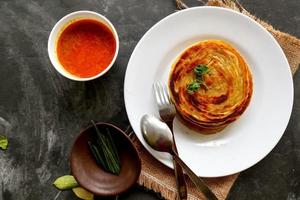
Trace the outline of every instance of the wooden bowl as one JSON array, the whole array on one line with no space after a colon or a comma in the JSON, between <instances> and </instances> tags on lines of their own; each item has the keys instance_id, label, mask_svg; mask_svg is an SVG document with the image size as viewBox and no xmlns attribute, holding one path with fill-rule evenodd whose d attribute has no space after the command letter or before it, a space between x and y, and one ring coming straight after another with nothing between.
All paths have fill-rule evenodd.
<instances>
[{"instance_id":1,"label":"wooden bowl","mask_svg":"<svg viewBox=\"0 0 300 200\"><path fill-rule=\"evenodd\" d=\"M131 141L125 133L114 125L106 123L97 123L98 129L104 131L108 128L117 147L120 158L121 164L121 171L119 175L114 175L103 170L96 162L90 150L88 145L88 141L93 141L93 134L96 134L94 127L90 126L86 129L82 131L75 141L71 152L71 156L70 160L72 173L73 175L80 185L92 193L96 195L103 196L111 196L119 194L129 189L133 185L135 184L140 174L141 168L141 162L136 149Z\"/></svg>"}]
</instances>

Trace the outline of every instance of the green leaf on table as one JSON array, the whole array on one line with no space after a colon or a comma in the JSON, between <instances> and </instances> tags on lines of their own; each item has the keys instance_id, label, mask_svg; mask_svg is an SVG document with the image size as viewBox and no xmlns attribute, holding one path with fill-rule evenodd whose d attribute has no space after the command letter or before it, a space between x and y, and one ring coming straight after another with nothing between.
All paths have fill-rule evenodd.
<instances>
[{"instance_id":1,"label":"green leaf on table","mask_svg":"<svg viewBox=\"0 0 300 200\"><path fill-rule=\"evenodd\" d=\"M0 148L4 150L6 150L8 146L8 140L6 136L4 136L0 135Z\"/></svg>"},{"instance_id":2,"label":"green leaf on table","mask_svg":"<svg viewBox=\"0 0 300 200\"><path fill-rule=\"evenodd\" d=\"M94 198L94 194L91 193L85 189L81 187L75 187L77 188L73 188L72 190L77 197L81 199L88 200L93 200Z\"/></svg>"},{"instance_id":3,"label":"green leaf on table","mask_svg":"<svg viewBox=\"0 0 300 200\"><path fill-rule=\"evenodd\" d=\"M60 177L55 180L53 184L57 189L64 190L73 189L71 188L77 187L79 186L77 182L73 176L71 175L66 175L61 177Z\"/></svg>"}]
</instances>

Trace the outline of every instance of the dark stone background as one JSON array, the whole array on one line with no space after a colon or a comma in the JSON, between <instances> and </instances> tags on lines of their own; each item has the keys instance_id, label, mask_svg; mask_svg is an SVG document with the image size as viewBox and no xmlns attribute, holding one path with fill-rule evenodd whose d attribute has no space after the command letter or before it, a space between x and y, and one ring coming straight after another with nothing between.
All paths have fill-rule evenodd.
<instances>
[{"instance_id":1,"label":"dark stone background","mask_svg":"<svg viewBox=\"0 0 300 200\"><path fill-rule=\"evenodd\" d=\"M146 31L159 20L176 10L173 0L13 0L0 0L0 131L9 137L10 144L7 152L0 151L0 200L53 200L58 191L51 184L59 176L69 173L69 152L74 139L80 130L92 119L99 121L113 122L124 129L128 126L128 122L123 100L123 81L128 60L135 45ZM71 81L59 75L50 64L47 52L47 40L50 32L56 21L70 12L83 9L92 10L106 15L115 25L119 33L121 44L118 58L114 66L109 73L102 78L86 83ZM247 199L300 200L300 71L294 76L295 92L295 98L292 116L285 134L273 151L258 164L242 173L232 188L228 199ZM241 0L244 6L256 15L269 22L279 29L300 37L300 0ZM157 199L159 195L145 190L139 186L124 194L118 199ZM70 192L63 192L58 199L72 200L77 198Z\"/></svg>"}]
</instances>

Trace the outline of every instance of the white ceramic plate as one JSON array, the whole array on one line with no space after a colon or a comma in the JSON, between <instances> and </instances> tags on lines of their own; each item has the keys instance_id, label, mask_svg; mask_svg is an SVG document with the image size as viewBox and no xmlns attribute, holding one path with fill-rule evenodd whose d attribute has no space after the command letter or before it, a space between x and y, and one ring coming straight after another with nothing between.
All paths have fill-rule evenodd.
<instances>
[{"instance_id":1,"label":"white ceramic plate","mask_svg":"<svg viewBox=\"0 0 300 200\"><path fill-rule=\"evenodd\" d=\"M171 157L166 153L160 153L150 148L143 139L140 129L140 119L145 114L151 114L159 117L152 89L152 84L157 81L167 82L171 66L175 59L185 48L198 41L208 39L223 39L232 44L242 55L249 65L253 75L254 88L251 103L243 115L236 121L217 134L206 136L191 130L175 118L174 125L174 134L180 156L197 175L204 177L215 177L224 176L236 173L251 167L267 155L279 141L284 132L290 118L293 102L293 82L288 62L282 50L274 38L260 25L248 17L236 12L227 9L212 7L196 7L177 12L165 18L152 27L140 40L132 54L127 67L124 89L124 95L127 114L134 131L145 148L157 159L167 166L172 167Z\"/></svg>"}]
</instances>

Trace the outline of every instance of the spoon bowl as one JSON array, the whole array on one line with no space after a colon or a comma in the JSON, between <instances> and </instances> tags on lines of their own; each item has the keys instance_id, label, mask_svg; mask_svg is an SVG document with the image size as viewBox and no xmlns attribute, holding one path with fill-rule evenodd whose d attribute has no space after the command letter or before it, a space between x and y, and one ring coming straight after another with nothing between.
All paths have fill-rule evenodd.
<instances>
[{"instance_id":1,"label":"spoon bowl","mask_svg":"<svg viewBox=\"0 0 300 200\"><path fill-rule=\"evenodd\" d=\"M141 131L145 140L152 148L158 151L171 153L172 151L172 143L173 145L172 133L167 124L154 117L155 116L145 115L141 118Z\"/></svg>"},{"instance_id":2,"label":"spoon bowl","mask_svg":"<svg viewBox=\"0 0 300 200\"><path fill-rule=\"evenodd\" d=\"M142 134L147 143L154 149L158 151L170 153L176 161L185 171L197 188L210 200L216 200L218 199L215 195L203 180L194 173L181 159L177 154L172 147L173 147L173 140L172 133L167 124L161 121L155 117L153 116L148 115L144 115L141 119L140 125Z\"/></svg>"}]
</instances>

